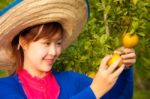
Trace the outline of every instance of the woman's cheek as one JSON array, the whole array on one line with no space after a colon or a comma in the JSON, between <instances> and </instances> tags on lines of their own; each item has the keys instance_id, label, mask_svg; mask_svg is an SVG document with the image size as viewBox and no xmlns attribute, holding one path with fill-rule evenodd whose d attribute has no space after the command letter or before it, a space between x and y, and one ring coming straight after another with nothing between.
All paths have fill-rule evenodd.
<instances>
[{"instance_id":1,"label":"woman's cheek","mask_svg":"<svg viewBox=\"0 0 150 99\"><path fill-rule=\"evenodd\" d=\"M42 58L48 54L48 50L47 50L43 48L39 48L35 56L38 55L38 57Z\"/></svg>"},{"instance_id":2,"label":"woman's cheek","mask_svg":"<svg viewBox=\"0 0 150 99\"><path fill-rule=\"evenodd\" d=\"M59 57L62 52L62 47L59 47L57 50L57 57Z\"/></svg>"}]
</instances>

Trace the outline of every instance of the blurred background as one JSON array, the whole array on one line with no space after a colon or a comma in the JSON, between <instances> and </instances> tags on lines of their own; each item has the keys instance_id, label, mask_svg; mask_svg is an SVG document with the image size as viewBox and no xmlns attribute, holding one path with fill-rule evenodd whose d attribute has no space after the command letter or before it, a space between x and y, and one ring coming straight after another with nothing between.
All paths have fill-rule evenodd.
<instances>
[{"instance_id":1,"label":"blurred background","mask_svg":"<svg viewBox=\"0 0 150 99\"><path fill-rule=\"evenodd\" d=\"M89 23L85 26L84 30L76 41L67 49L64 52L58 60L54 65L54 68L60 71L69 70L78 72L83 73L89 76L94 75L97 71L101 60L105 55L110 54L116 49L122 46L122 37L123 33L133 32L137 34L139 36L140 40L139 44L135 47L135 49L137 57L137 61L135 65L134 66L134 99L149 99L150 95L150 83L149 85L150 77L150 0L89 0L90 6L90 16L88 22ZM9 75L11 72L11 68L6 68L5 64L0 64L0 77L4 77ZM12 2L16 1L14 0L0 0L0 11Z\"/></svg>"}]
</instances>

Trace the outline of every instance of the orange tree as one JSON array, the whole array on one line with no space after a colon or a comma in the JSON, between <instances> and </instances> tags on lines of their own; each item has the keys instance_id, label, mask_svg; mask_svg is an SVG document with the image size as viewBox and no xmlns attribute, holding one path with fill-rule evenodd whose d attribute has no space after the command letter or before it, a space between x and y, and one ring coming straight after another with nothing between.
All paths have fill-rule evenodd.
<instances>
[{"instance_id":1,"label":"orange tree","mask_svg":"<svg viewBox=\"0 0 150 99\"><path fill-rule=\"evenodd\" d=\"M83 32L79 37L62 55L58 60L54 67L60 70L69 70L76 71L87 74L92 71L92 72L96 72L99 66L101 60L106 54L110 54L114 50L121 46L122 46L121 40L122 38L123 33L127 33L128 32L137 34L140 38L140 42L139 42L138 46L135 47L137 57L137 61L134 67L135 81L135 88L142 90L150 89L150 85L148 83L150 80L150 26L150 1L148 0L91 0L90 3L90 9L91 11L89 20Z\"/></svg>"},{"instance_id":2,"label":"orange tree","mask_svg":"<svg viewBox=\"0 0 150 99\"><path fill-rule=\"evenodd\" d=\"M78 72L87 74L87 75L92 72L96 72L98 68L102 58L107 54L113 53L112 52L112 51L121 46L122 46L121 39L123 33L128 33L126 32L135 33L140 36L140 42L136 48L135 48L137 56L137 61L134 67L135 71L134 73L135 75L135 86L141 90L143 90L150 89L150 85L148 83L150 80L150 72L149 74L150 68L150 15L150 0L89 0L90 2L90 9L91 11L89 20L87 25L86 25L84 30L76 41L67 49L64 52L58 60L54 66L54 68L56 68L61 71L66 70L78 71ZM0 3L0 10L7 6L9 3L13 1L14 0L1 0ZM2 75L3 71L1 71Z\"/></svg>"}]
</instances>

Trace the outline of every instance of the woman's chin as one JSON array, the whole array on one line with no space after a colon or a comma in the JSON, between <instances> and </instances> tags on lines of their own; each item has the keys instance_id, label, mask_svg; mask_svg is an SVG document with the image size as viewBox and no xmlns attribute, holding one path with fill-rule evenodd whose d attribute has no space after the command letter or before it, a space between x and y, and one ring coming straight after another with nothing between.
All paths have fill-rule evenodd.
<instances>
[{"instance_id":1,"label":"woman's chin","mask_svg":"<svg viewBox=\"0 0 150 99\"><path fill-rule=\"evenodd\" d=\"M44 68L42 69L46 72L49 72L52 68L52 66L47 66Z\"/></svg>"}]
</instances>

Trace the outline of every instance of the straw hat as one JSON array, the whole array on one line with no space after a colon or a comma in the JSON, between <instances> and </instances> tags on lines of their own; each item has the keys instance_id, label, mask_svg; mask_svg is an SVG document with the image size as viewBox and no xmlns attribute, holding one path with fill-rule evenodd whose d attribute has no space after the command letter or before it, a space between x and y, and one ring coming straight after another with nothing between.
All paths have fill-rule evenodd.
<instances>
[{"instance_id":1,"label":"straw hat","mask_svg":"<svg viewBox=\"0 0 150 99\"><path fill-rule=\"evenodd\" d=\"M9 6L2 10L0 10L0 65L7 62L11 64L11 63L15 61L12 59L10 59L10 53L12 52L11 43L13 39L18 33L27 28L38 24L42 24L50 22L57 22L61 24L63 28L66 33L66 36L64 45L65 49L67 47L75 40L82 30L87 20L89 12L88 9L88 5L87 0L13 0L13 1Z\"/></svg>"}]
</instances>

